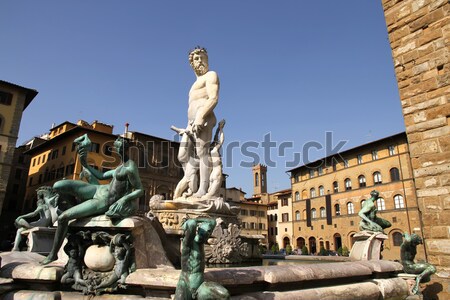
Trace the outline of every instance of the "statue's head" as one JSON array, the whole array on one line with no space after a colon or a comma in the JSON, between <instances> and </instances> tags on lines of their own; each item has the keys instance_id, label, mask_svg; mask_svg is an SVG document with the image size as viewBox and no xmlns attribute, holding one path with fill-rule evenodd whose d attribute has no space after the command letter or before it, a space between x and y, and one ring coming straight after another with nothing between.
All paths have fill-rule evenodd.
<instances>
[{"instance_id":1,"label":"statue's head","mask_svg":"<svg viewBox=\"0 0 450 300\"><path fill-rule=\"evenodd\" d=\"M127 139L119 136L115 141L114 144L114 148L116 151L118 153L122 155L128 152L129 147L129 143Z\"/></svg>"},{"instance_id":2,"label":"statue's head","mask_svg":"<svg viewBox=\"0 0 450 300\"><path fill-rule=\"evenodd\" d=\"M414 233L412 234L411 235L411 243L413 243L415 245L423 244L423 242L422 238L418 235Z\"/></svg>"},{"instance_id":3,"label":"statue's head","mask_svg":"<svg viewBox=\"0 0 450 300\"><path fill-rule=\"evenodd\" d=\"M209 67L207 50L202 47L198 46L189 52L189 60L190 64L197 76L200 76L208 72Z\"/></svg>"},{"instance_id":4,"label":"statue's head","mask_svg":"<svg viewBox=\"0 0 450 300\"><path fill-rule=\"evenodd\" d=\"M372 198L377 199L379 198L379 192L375 190L372 190L370 194Z\"/></svg>"},{"instance_id":5,"label":"statue's head","mask_svg":"<svg viewBox=\"0 0 450 300\"><path fill-rule=\"evenodd\" d=\"M213 231L215 226L215 222L203 222L199 224L197 229L197 233L195 237L195 241L201 243L206 243L206 242L211 235Z\"/></svg>"},{"instance_id":6,"label":"statue's head","mask_svg":"<svg viewBox=\"0 0 450 300\"><path fill-rule=\"evenodd\" d=\"M50 201L52 197L56 195L56 192L52 187L48 186L41 186L36 190L38 203L40 201L46 202L44 203L49 204L51 204L53 207L56 204Z\"/></svg>"}]
</instances>

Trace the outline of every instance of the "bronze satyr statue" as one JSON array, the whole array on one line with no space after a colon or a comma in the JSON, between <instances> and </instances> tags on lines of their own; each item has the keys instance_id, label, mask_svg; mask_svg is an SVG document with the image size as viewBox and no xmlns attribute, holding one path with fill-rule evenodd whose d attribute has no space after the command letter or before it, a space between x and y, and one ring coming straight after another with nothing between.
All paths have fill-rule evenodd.
<instances>
[{"instance_id":1,"label":"bronze satyr statue","mask_svg":"<svg viewBox=\"0 0 450 300\"><path fill-rule=\"evenodd\" d=\"M419 294L419 284L421 283L430 282L430 276L436 272L436 268L432 265L428 263L424 262L415 263L414 260L417 250L416 249L418 245L423 243L421 237L414 233L410 235L407 233L403 234L404 239L401 248L401 262L404 268L404 272L411 274L419 274L416 278L416 282L412 290L413 294Z\"/></svg>"},{"instance_id":2,"label":"bronze satyr statue","mask_svg":"<svg viewBox=\"0 0 450 300\"><path fill-rule=\"evenodd\" d=\"M205 254L204 245L207 241L216 225L216 221L211 218L199 218L195 219L186 219L181 227L184 231L184 238L182 239L181 258L181 272L174 297L177 300L186 300L197 299L201 300L230 299L229 291L217 283L204 281L205 259Z\"/></svg>"},{"instance_id":3,"label":"bronze satyr statue","mask_svg":"<svg viewBox=\"0 0 450 300\"><path fill-rule=\"evenodd\" d=\"M384 219L377 217L377 208L375 203L379 197L379 193L374 189L370 194L372 197L365 201L363 206L358 214L362 219L359 225L360 230L365 230L375 232L384 232L384 229L392 226L390 222Z\"/></svg>"}]
</instances>

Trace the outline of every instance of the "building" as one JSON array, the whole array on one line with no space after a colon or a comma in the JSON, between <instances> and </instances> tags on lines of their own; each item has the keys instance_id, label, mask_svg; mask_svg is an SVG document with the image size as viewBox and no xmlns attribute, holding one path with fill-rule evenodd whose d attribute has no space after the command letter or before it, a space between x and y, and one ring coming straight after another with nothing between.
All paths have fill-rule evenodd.
<instances>
[{"instance_id":1,"label":"building","mask_svg":"<svg viewBox=\"0 0 450 300\"><path fill-rule=\"evenodd\" d=\"M19 129L23 112L32 101L38 93L36 90L27 88L1 80L0 81L0 211L2 211L4 201L11 170Z\"/></svg>"},{"instance_id":2,"label":"building","mask_svg":"<svg viewBox=\"0 0 450 300\"><path fill-rule=\"evenodd\" d=\"M391 222L392 226L385 231L389 238L384 244L383 258L392 260L398 259L403 232L415 232L422 236L420 216L416 194L408 145L405 133L399 133L319 160L290 170L293 200L287 198L278 204L278 220L281 213L281 220L278 224L278 232L281 237L277 237L277 243L285 245L289 242L295 248L299 249L306 245L310 253L316 253L322 248L329 250L336 251L341 247L351 248L353 244L353 235L359 231L360 218L358 214L364 201L369 198L372 190L378 190L381 198L377 202L378 216ZM425 256L423 247L418 246L417 258L422 260Z\"/></svg>"},{"instance_id":3,"label":"building","mask_svg":"<svg viewBox=\"0 0 450 300\"><path fill-rule=\"evenodd\" d=\"M82 168L77 157L76 145L72 141L83 134L87 134L92 143L87 162L93 167L103 172L115 168L120 162L119 156L114 152L113 143L118 136L113 133L113 126L96 121L90 124L80 119L76 124L69 122L65 122L51 128L48 141L31 149L25 153L31 156L31 162L28 174L28 179L24 204L21 211L30 211L34 207L36 189L42 185L52 186L55 181L63 179L79 179ZM139 212L143 214L148 211L148 199L155 194L162 194L167 197L171 197L177 182L182 178L182 170L178 167L176 158L178 151L179 143L137 132L129 132L127 127L124 134L131 142L129 156L137 163L145 195L139 199Z\"/></svg>"},{"instance_id":4,"label":"building","mask_svg":"<svg viewBox=\"0 0 450 300\"><path fill-rule=\"evenodd\" d=\"M435 298L439 291L439 298L450 298L450 196L449 176L450 171L450 105L448 100L450 83L449 76L450 65L449 60L449 26L450 3L444 0L426 1L407 0L403 1L383 0L382 2L390 45L392 50L393 64L398 84L399 92L411 154L413 173L416 185L419 207L422 212L423 235L427 256L427 261L437 266L438 272L423 297L428 298Z\"/></svg>"}]
</instances>

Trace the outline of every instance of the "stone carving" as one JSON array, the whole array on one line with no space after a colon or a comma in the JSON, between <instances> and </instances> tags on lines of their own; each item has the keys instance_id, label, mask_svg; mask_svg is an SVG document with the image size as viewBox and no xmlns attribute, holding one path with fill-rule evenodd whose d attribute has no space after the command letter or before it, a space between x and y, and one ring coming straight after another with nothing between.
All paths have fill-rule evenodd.
<instances>
[{"instance_id":1,"label":"stone carving","mask_svg":"<svg viewBox=\"0 0 450 300\"><path fill-rule=\"evenodd\" d=\"M188 123L187 128L183 130L173 127L172 128L182 135L182 141L179 152L178 158L183 167L185 176L178 184L174 195L174 199L181 197L185 192L185 196L192 196L195 198L200 198L208 194L210 182L210 176L212 171L210 146L211 142L213 129L216 124L216 118L213 110L218 103L219 91L219 79L217 73L209 70L208 55L205 48L197 47L189 53L189 60L197 78L191 88L189 94ZM197 168L200 172L197 178Z\"/></svg>"},{"instance_id":2,"label":"stone carving","mask_svg":"<svg viewBox=\"0 0 450 300\"><path fill-rule=\"evenodd\" d=\"M417 252L417 246L423 243L421 237L414 233L410 235L407 233L403 234L404 239L401 245L401 262L403 266L406 273L413 274L418 274L415 281L415 284L412 290L412 294L419 294L419 285L422 281L422 283L429 282L431 278L429 277L436 272L436 268L432 265L428 263L424 262L415 263L414 259Z\"/></svg>"},{"instance_id":3,"label":"stone carving","mask_svg":"<svg viewBox=\"0 0 450 300\"><path fill-rule=\"evenodd\" d=\"M182 240L181 253L181 272L174 297L175 300L196 299L230 299L230 294L224 287L216 283L204 281L205 255L204 245L207 241L216 225L216 221L210 218L185 219L182 227L184 231L184 236Z\"/></svg>"},{"instance_id":4,"label":"stone carving","mask_svg":"<svg viewBox=\"0 0 450 300\"><path fill-rule=\"evenodd\" d=\"M127 140L121 137L117 138L114 145L116 151L122 159L122 163L115 169L103 173L93 168L87 164L87 156L91 143L87 135L83 135L75 140L81 164L85 168L98 180L111 179L111 183L103 185L91 184L78 180L62 180L55 183L53 187L61 197L73 198L74 197L81 203L70 208L62 213L58 218L58 225L52 249L46 259L40 263L47 264L57 259L57 254L67 233L69 220L77 219L104 214L111 218L124 218L133 215L137 210L137 199L143 195L143 189L135 162L129 159L128 154L128 144Z\"/></svg>"},{"instance_id":5,"label":"stone carving","mask_svg":"<svg viewBox=\"0 0 450 300\"><path fill-rule=\"evenodd\" d=\"M377 214L377 208L375 204L376 201L379 197L379 193L374 189L370 194L372 197L365 201L363 206L358 214L362 219L360 222L359 227L360 230L363 231L365 230L373 232L380 232L384 233L385 228L391 227L391 223L384 219L377 217L376 212Z\"/></svg>"},{"instance_id":6,"label":"stone carving","mask_svg":"<svg viewBox=\"0 0 450 300\"><path fill-rule=\"evenodd\" d=\"M54 191L54 189L48 186L43 186L37 189L37 208L32 212L18 217L15 221L15 225L18 229L16 233L14 244L12 251L20 251L19 246L22 240L22 232L28 229L36 227L47 227L52 226L57 219L58 215L60 212L57 206L58 200L59 195ZM36 221L30 221L38 217L40 218Z\"/></svg>"},{"instance_id":7,"label":"stone carving","mask_svg":"<svg viewBox=\"0 0 450 300\"><path fill-rule=\"evenodd\" d=\"M240 237L239 237L241 230L237 224L229 223L227 228L223 228L224 221L218 217L217 224L212 235L213 237L208 242L210 246L205 249L206 257L207 262L211 264L233 264L242 262L243 258L246 258L250 256L248 244L242 242Z\"/></svg>"},{"instance_id":8,"label":"stone carving","mask_svg":"<svg viewBox=\"0 0 450 300\"><path fill-rule=\"evenodd\" d=\"M158 218L161 223L162 224L166 227L170 228L175 226L179 224L179 218L177 214L169 212L164 212L160 214L159 214Z\"/></svg>"},{"instance_id":9,"label":"stone carving","mask_svg":"<svg viewBox=\"0 0 450 300\"><path fill-rule=\"evenodd\" d=\"M69 258L68 262L64 269L64 273L61 279L61 283L66 284L72 284L73 289L81 291L86 294L94 294L98 295L104 292L113 292L121 287L125 287L125 280L128 275L135 270L133 248L131 241L131 235L127 235L119 233L113 236L105 232L97 232L91 235L91 232L80 232L73 234L68 234L68 242L64 248Z\"/></svg>"}]
</instances>

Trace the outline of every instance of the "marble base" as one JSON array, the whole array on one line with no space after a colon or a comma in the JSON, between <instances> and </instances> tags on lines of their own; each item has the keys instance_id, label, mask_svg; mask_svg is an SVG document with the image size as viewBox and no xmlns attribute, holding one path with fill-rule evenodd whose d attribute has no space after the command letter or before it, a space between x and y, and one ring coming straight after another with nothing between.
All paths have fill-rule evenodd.
<instances>
[{"instance_id":1,"label":"marble base","mask_svg":"<svg viewBox=\"0 0 450 300\"><path fill-rule=\"evenodd\" d=\"M350 258L356 260L380 260L381 258L382 245L384 240L388 239L388 236L383 233L379 232L362 231L354 235L355 242L350 252Z\"/></svg>"},{"instance_id":2,"label":"marble base","mask_svg":"<svg viewBox=\"0 0 450 300\"><path fill-rule=\"evenodd\" d=\"M27 251L34 252L45 255L49 253L52 247L53 242L56 230L56 227L47 228L49 227L35 227L28 230L23 231L21 235L27 236Z\"/></svg>"}]
</instances>

